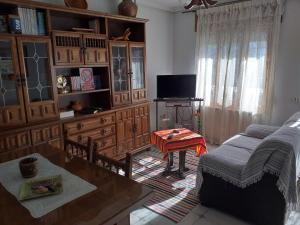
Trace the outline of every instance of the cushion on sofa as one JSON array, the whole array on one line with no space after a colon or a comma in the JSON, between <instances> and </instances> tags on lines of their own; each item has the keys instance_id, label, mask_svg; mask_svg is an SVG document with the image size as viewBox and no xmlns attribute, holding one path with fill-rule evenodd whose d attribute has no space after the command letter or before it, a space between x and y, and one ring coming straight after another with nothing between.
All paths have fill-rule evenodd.
<instances>
[{"instance_id":1,"label":"cushion on sofa","mask_svg":"<svg viewBox=\"0 0 300 225\"><path fill-rule=\"evenodd\" d=\"M236 135L223 143L223 145L231 146L239 148L242 148L250 153L250 154L253 153L256 148L262 141L262 139L255 138L243 135L244 134L238 134L240 135Z\"/></svg>"},{"instance_id":2,"label":"cushion on sofa","mask_svg":"<svg viewBox=\"0 0 300 225\"><path fill-rule=\"evenodd\" d=\"M275 126L263 125L255 124L251 124L253 125L248 126L245 132L245 134L251 137L262 139L270 135L279 129L280 127Z\"/></svg>"}]
</instances>

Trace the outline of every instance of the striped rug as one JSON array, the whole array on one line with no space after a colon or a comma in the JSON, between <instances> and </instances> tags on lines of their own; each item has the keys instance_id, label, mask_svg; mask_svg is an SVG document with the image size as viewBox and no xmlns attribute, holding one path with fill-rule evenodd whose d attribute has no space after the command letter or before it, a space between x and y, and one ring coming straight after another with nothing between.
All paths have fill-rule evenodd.
<instances>
[{"instance_id":1,"label":"striped rug","mask_svg":"<svg viewBox=\"0 0 300 225\"><path fill-rule=\"evenodd\" d=\"M147 151L135 156L133 166L133 179L154 189L155 193L152 199L145 203L145 207L155 212L168 218L177 223L181 221L199 202L197 198L195 190L196 176L196 171L199 159L194 151L188 152L186 158L186 167L190 169L187 173L185 171L186 179L180 179L173 176L163 176L162 173L167 163L163 159L163 155L156 150L150 150L152 151ZM175 167L178 167L178 153L174 153Z\"/></svg>"}]
</instances>

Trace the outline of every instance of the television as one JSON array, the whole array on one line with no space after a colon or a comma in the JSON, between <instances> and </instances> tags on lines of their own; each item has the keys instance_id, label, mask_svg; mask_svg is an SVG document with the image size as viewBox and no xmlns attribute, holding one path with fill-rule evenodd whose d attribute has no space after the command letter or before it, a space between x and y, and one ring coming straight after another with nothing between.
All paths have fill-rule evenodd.
<instances>
[{"instance_id":1,"label":"television","mask_svg":"<svg viewBox=\"0 0 300 225\"><path fill-rule=\"evenodd\" d=\"M157 98L161 99L168 98L183 98L187 99L195 98L196 90L196 75L191 75L188 74L184 75L158 75L157 78Z\"/></svg>"}]
</instances>

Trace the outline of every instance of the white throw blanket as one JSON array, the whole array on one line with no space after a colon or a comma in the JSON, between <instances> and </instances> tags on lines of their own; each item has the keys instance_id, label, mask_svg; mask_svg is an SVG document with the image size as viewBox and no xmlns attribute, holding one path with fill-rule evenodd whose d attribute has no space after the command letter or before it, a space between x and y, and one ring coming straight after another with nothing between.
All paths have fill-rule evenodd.
<instances>
[{"instance_id":1,"label":"white throw blanket","mask_svg":"<svg viewBox=\"0 0 300 225\"><path fill-rule=\"evenodd\" d=\"M297 180L299 172L300 142L300 122L294 122L287 123L275 132L262 140L260 144L253 150L245 147L232 145L232 143L240 141L240 145L249 146L250 138L240 136L236 140L232 140L230 145L224 145L220 147L220 150L215 150L200 158L199 168L198 166L197 185L199 191L203 182L202 172L206 172L215 176L219 177L232 184L241 188L245 188L248 186L261 180L265 172L278 176L277 186L283 195L286 201L288 210L296 209L298 206L298 199ZM255 140L260 140L254 138L253 144L255 144Z\"/></svg>"}]
</instances>

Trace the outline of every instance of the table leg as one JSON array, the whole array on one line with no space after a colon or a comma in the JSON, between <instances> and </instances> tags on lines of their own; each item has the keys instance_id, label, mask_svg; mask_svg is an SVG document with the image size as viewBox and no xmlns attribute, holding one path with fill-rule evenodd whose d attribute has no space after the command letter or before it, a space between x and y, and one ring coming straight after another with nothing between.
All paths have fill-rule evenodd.
<instances>
[{"instance_id":1,"label":"table leg","mask_svg":"<svg viewBox=\"0 0 300 225\"><path fill-rule=\"evenodd\" d=\"M167 165L164 172L163 173L164 176L166 176L170 174L174 165L174 158L173 160L174 156L174 153L172 152L170 153L168 153L168 160Z\"/></svg>"},{"instance_id":2,"label":"table leg","mask_svg":"<svg viewBox=\"0 0 300 225\"><path fill-rule=\"evenodd\" d=\"M185 165L186 151L180 151L179 154L179 162L178 177L181 178L185 178L184 173L184 171L186 171Z\"/></svg>"}]
</instances>

